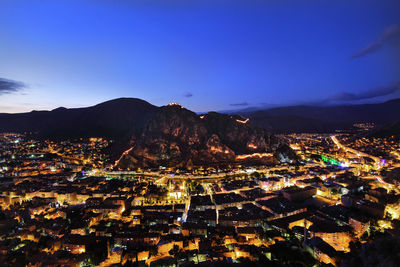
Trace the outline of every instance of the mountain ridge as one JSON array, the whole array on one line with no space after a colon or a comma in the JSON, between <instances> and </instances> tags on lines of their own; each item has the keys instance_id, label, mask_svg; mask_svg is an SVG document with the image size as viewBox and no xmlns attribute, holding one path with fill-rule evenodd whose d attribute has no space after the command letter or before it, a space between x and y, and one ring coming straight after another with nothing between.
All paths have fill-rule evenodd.
<instances>
[{"instance_id":1,"label":"mountain ridge","mask_svg":"<svg viewBox=\"0 0 400 267\"><path fill-rule=\"evenodd\" d=\"M111 138L126 136L141 130L160 108L138 98L117 98L88 107L76 108L59 107L50 111L41 110L22 113L0 113L0 132L29 132L38 137L59 139L95 136ZM373 122L379 128L397 121L400 116L400 99L393 99L383 103L373 104L330 106L321 106L303 105L283 107L277 107L254 111L233 113L228 115L237 115L249 118L252 124L276 133L305 132L332 132L338 129L351 129L354 123Z\"/></svg>"},{"instance_id":2,"label":"mountain ridge","mask_svg":"<svg viewBox=\"0 0 400 267\"><path fill-rule=\"evenodd\" d=\"M190 168L194 166L242 164L264 164L275 163L278 159L295 162L296 157L289 147L278 138L263 129L252 125L244 118L237 116L233 116L212 112L203 115L199 115L178 105L162 106L157 113L146 125L141 135L132 137L130 141L131 147L116 164L116 169L129 169L155 167L161 166Z\"/></svg>"},{"instance_id":3,"label":"mountain ridge","mask_svg":"<svg viewBox=\"0 0 400 267\"><path fill-rule=\"evenodd\" d=\"M16 114L4 113L0 113L0 132L29 132L38 137L43 138L59 139L89 137L101 137L114 138L128 135L142 128L150 118L159 108L143 100L136 98L118 98L98 104L94 106L79 108L73 108L69 109L61 107L48 111L34 111Z\"/></svg>"},{"instance_id":4,"label":"mountain ridge","mask_svg":"<svg viewBox=\"0 0 400 267\"><path fill-rule=\"evenodd\" d=\"M382 103L374 104L349 105L331 106L315 106L303 105L284 107L280 107L250 112L245 112L237 113L249 118L253 124L277 133L302 132L332 132L339 129L351 129L354 123L372 122L379 126L394 122L400 117L400 99L394 99Z\"/></svg>"},{"instance_id":5,"label":"mountain ridge","mask_svg":"<svg viewBox=\"0 0 400 267\"><path fill-rule=\"evenodd\" d=\"M0 114L0 131L21 132L33 132L33 136L38 138L61 139L92 137L103 137L115 140L111 146L106 149L112 160L119 158L123 155L116 167L120 169L131 169L141 167L156 167L160 166L181 167L187 167L201 165L226 165L239 163L264 164L272 163L278 160L285 161L296 161L296 156L287 145L264 129L251 125L246 118L236 115L229 115L212 112L203 115L199 115L177 104L159 107L154 106L144 100L129 98L121 98L104 102L91 107L68 109L62 107L49 111L33 111L29 113L15 114ZM129 149L130 153L122 153Z\"/></svg>"}]
</instances>

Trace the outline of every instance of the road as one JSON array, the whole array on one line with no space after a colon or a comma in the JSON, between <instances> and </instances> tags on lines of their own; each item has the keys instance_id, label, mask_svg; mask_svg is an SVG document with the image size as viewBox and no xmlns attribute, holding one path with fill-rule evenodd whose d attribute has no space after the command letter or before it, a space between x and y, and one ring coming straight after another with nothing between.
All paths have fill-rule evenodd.
<instances>
[{"instance_id":1,"label":"road","mask_svg":"<svg viewBox=\"0 0 400 267\"><path fill-rule=\"evenodd\" d=\"M346 151L347 152L357 155L359 157L368 157L374 160L377 165L379 166L380 162L381 164L381 159L379 158L365 153L348 147L341 144L337 138L336 136L331 136L331 140L334 142L337 147L342 149Z\"/></svg>"}]
</instances>

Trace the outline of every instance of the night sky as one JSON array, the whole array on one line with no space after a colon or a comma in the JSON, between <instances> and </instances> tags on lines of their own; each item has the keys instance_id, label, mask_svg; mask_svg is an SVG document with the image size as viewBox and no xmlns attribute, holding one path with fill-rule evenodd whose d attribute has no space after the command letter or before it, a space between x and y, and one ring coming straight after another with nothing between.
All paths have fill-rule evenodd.
<instances>
[{"instance_id":1,"label":"night sky","mask_svg":"<svg viewBox=\"0 0 400 267\"><path fill-rule=\"evenodd\" d=\"M156 105L164 105L173 100L195 111L226 110L253 107L300 104L318 104L325 105L375 102L400 97L400 0L320 1L218 1L192 1L62 0L53 1L41 0L22 1L18 0L0 0L0 112L16 112L63 107L81 107L120 97L137 97Z\"/></svg>"}]
</instances>

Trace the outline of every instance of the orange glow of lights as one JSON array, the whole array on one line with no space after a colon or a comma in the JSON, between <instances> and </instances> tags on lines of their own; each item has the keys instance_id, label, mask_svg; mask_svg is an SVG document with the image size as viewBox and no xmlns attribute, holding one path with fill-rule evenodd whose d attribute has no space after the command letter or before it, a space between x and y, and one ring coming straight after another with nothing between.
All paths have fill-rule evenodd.
<instances>
[{"instance_id":1,"label":"orange glow of lights","mask_svg":"<svg viewBox=\"0 0 400 267\"><path fill-rule=\"evenodd\" d=\"M240 123L245 124L249 121L249 118L248 118L244 120L242 120L236 119L236 121Z\"/></svg>"},{"instance_id":2,"label":"orange glow of lights","mask_svg":"<svg viewBox=\"0 0 400 267\"><path fill-rule=\"evenodd\" d=\"M237 154L236 159L241 160L249 158L253 158L256 157L261 158L274 156L273 155L272 153L252 153L254 154L238 155Z\"/></svg>"},{"instance_id":3,"label":"orange glow of lights","mask_svg":"<svg viewBox=\"0 0 400 267\"><path fill-rule=\"evenodd\" d=\"M377 182L379 182L388 186L390 186L392 185L388 183L384 181L383 180L383 179L377 176L374 177L379 181Z\"/></svg>"},{"instance_id":4,"label":"orange glow of lights","mask_svg":"<svg viewBox=\"0 0 400 267\"><path fill-rule=\"evenodd\" d=\"M258 149L256 148L258 147L253 144L248 144L248 148L254 149Z\"/></svg>"},{"instance_id":5,"label":"orange glow of lights","mask_svg":"<svg viewBox=\"0 0 400 267\"><path fill-rule=\"evenodd\" d=\"M117 166L118 165L120 161L123 157L124 156L128 154L132 151L134 147L132 147L122 153L121 157L116 161L113 167L113 168Z\"/></svg>"},{"instance_id":6,"label":"orange glow of lights","mask_svg":"<svg viewBox=\"0 0 400 267\"><path fill-rule=\"evenodd\" d=\"M211 145L210 150L213 152L223 152L223 150L219 148L212 146Z\"/></svg>"}]
</instances>

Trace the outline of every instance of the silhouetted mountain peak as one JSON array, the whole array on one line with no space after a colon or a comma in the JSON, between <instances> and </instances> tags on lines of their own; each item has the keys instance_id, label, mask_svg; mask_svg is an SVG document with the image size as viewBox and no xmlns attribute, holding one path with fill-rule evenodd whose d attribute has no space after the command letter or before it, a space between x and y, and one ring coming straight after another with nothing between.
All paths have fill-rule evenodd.
<instances>
[{"instance_id":1,"label":"silhouetted mountain peak","mask_svg":"<svg viewBox=\"0 0 400 267\"><path fill-rule=\"evenodd\" d=\"M52 110L52 112L56 112L63 111L67 110L67 108L63 107L59 107L57 108Z\"/></svg>"},{"instance_id":2,"label":"silhouetted mountain peak","mask_svg":"<svg viewBox=\"0 0 400 267\"><path fill-rule=\"evenodd\" d=\"M125 106L146 105L153 106L153 105L146 101L138 98L134 98L122 97L123 98L118 98L106 101L98 104L92 107L110 107Z\"/></svg>"},{"instance_id":3,"label":"silhouetted mountain peak","mask_svg":"<svg viewBox=\"0 0 400 267\"><path fill-rule=\"evenodd\" d=\"M95 106L80 108L73 108L69 109L61 107L50 111L33 111L29 113L11 114L0 114L0 131L7 132L30 132L35 133L40 137L56 139L87 137L96 136L100 137L113 138L124 136L129 136L135 133L145 125L152 117L157 112L159 108L143 100L135 98L120 98L101 103Z\"/></svg>"},{"instance_id":4,"label":"silhouetted mountain peak","mask_svg":"<svg viewBox=\"0 0 400 267\"><path fill-rule=\"evenodd\" d=\"M304 105L283 107L261 110L253 112L240 113L246 117L249 117L252 123L260 127L279 133L304 132L332 132L336 130L342 130L351 129L355 123L362 123L369 122L381 126L398 120L400 116L400 99L394 99L383 103L373 104L347 105L329 106L308 106Z\"/></svg>"}]
</instances>

